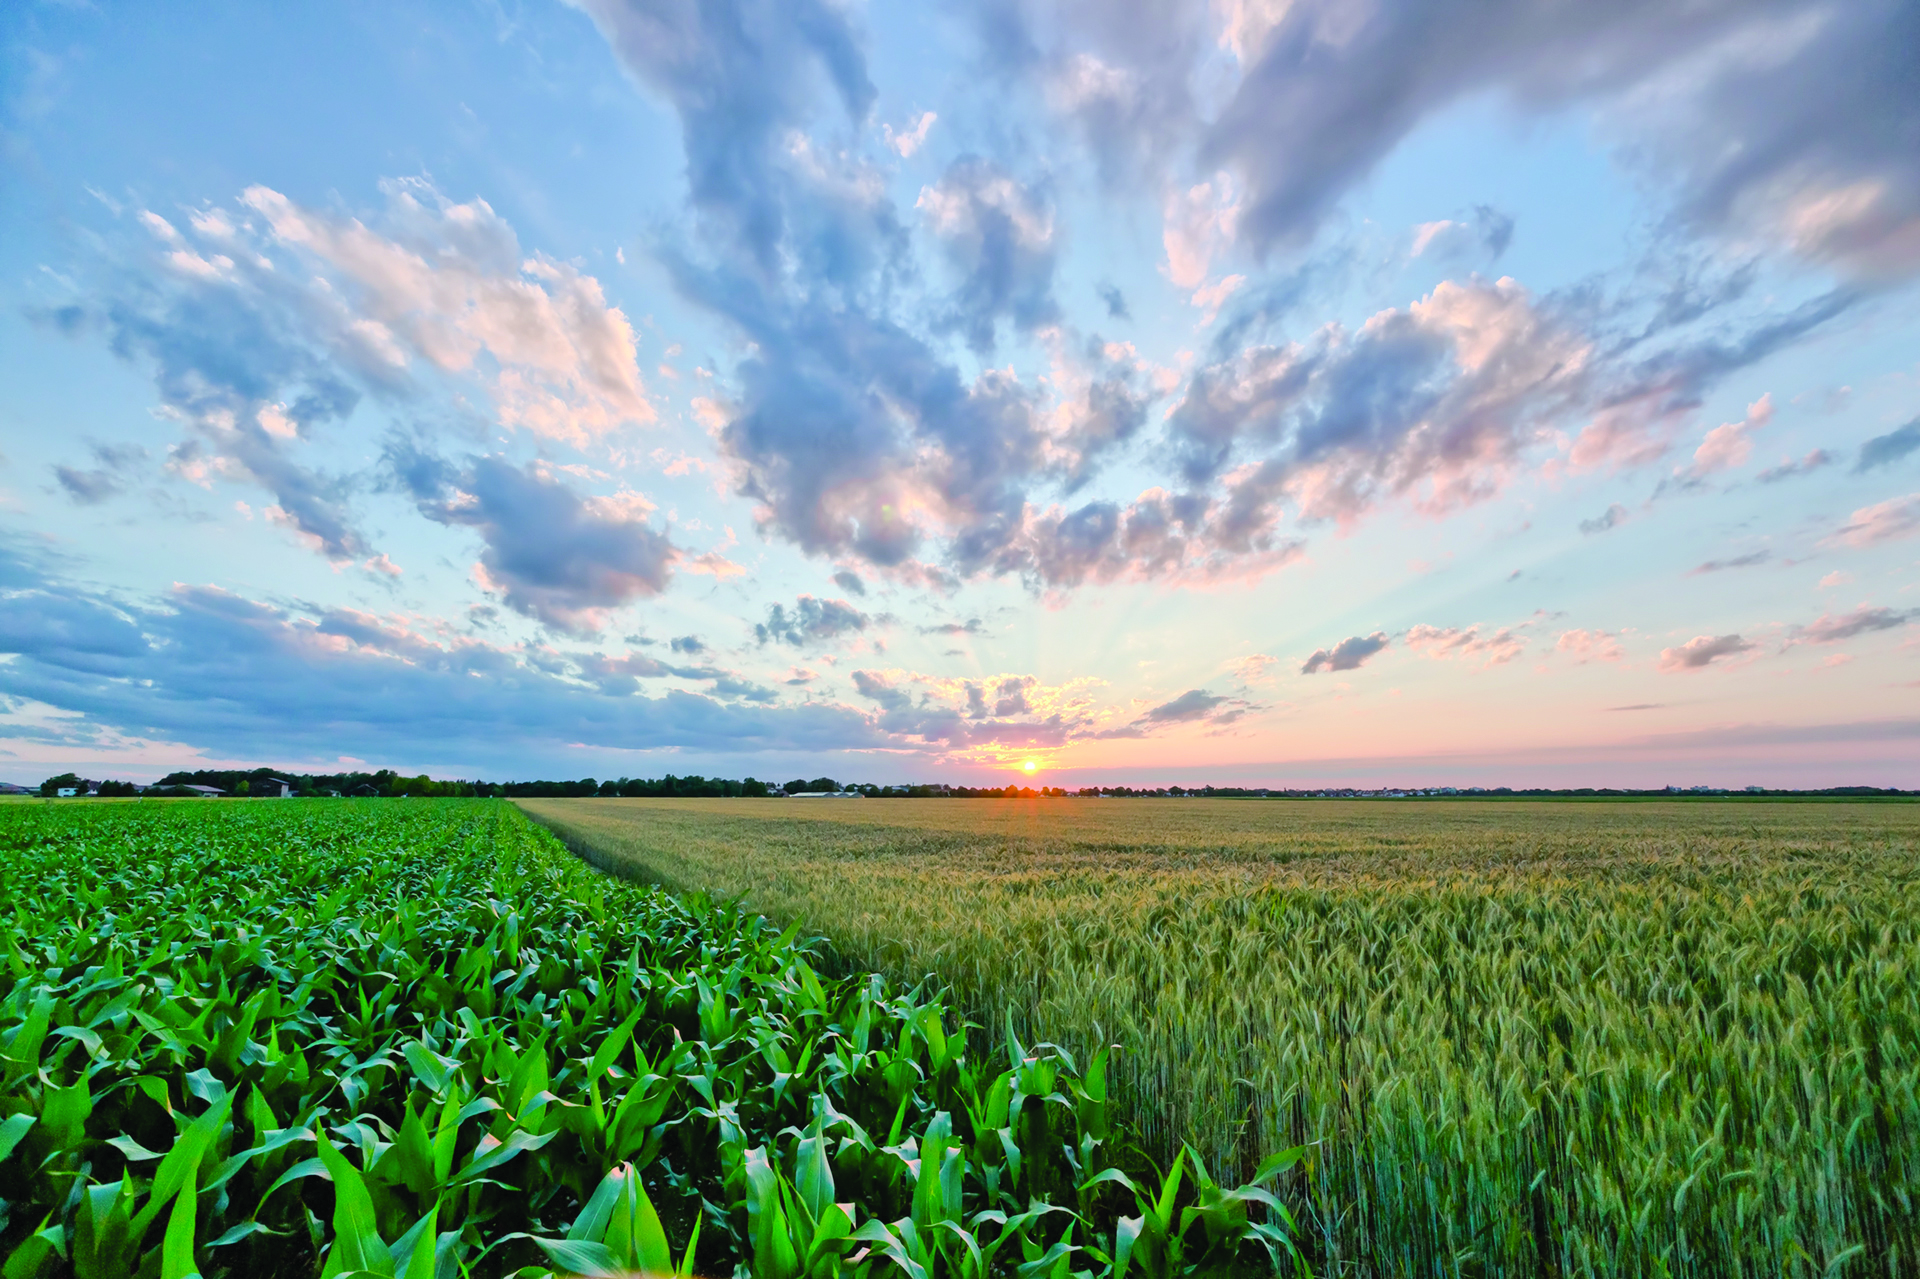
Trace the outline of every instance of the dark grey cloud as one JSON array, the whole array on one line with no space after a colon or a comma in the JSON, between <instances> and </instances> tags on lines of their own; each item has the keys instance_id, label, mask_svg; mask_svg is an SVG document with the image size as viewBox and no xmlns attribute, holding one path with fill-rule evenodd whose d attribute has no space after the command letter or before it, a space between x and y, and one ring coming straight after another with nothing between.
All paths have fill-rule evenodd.
<instances>
[{"instance_id":1,"label":"dark grey cloud","mask_svg":"<svg viewBox=\"0 0 1920 1279\"><path fill-rule=\"evenodd\" d=\"M1366 636L1351 636L1341 641L1331 649L1316 650L1302 665L1300 674L1313 674L1321 671L1338 672L1357 669L1368 659L1388 647L1390 638L1383 632L1378 631Z\"/></svg>"},{"instance_id":2,"label":"dark grey cloud","mask_svg":"<svg viewBox=\"0 0 1920 1279\"><path fill-rule=\"evenodd\" d=\"M1201 689L1192 689L1170 701L1150 709L1140 716L1141 721L1152 723L1183 723L1207 718L1216 707L1228 700L1225 696L1211 694Z\"/></svg>"},{"instance_id":3,"label":"dark grey cloud","mask_svg":"<svg viewBox=\"0 0 1920 1279\"><path fill-rule=\"evenodd\" d=\"M489 588L498 590L507 606L567 635L599 632L609 611L664 591L678 554L666 534L649 523L648 508L631 497L584 497L536 463L521 467L492 456L470 457L455 465L396 441L387 451L388 470L416 500L422 514L438 523L475 529L485 543L480 560Z\"/></svg>"},{"instance_id":4,"label":"dark grey cloud","mask_svg":"<svg viewBox=\"0 0 1920 1279\"><path fill-rule=\"evenodd\" d=\"M1145 739L1176 725L1191 724L1207 725L1214 731L1222 730L1261 708L1248 700L1213 694L1203 689L1192 689L1169 701L1150 708L1127 723L1085 734L1093 739Z\"/></svg>"},{"instance_id":5,"label":"dark grey cloud","mask_svg":"<svg viewBox=\"0 0 1920 1279\"><path fill-rule=\"evenodd\" d=\"M1286 6L1273 28L1252 35L1244 77L1218 118L1202 127L1201 161L1236 166L1251 187L1241 227L1257 246L1305 239L1345 194L1421 123L1467 97L1497 91L1527 112L1540 112L1582 101L1602 105L1635 161L1671 185L1679 217L1705 229L1757 230L1811 256L1865 271L1913 271L1920 263L1911 238L1920 212L1920 163L1913 144L1920 103L1907 52L1920 43L1920 14L1899 0L1870 0L1837 8L1806 0L1716 0L1680 7L1642 0L1602 6L1542 6L1523 0L1500 0L1465 10L1401 2L1357 10L1332 0ZM1657 82L1666 90L1640 100L1634 93ZM1806 212L1839 195L1820 218Z\"/></svg>"},{"instance_id":6,"label":"dark grey cloud","mask_svg":"<svg viewBox=\"0 0 1920 1279\"><path fill-rule=\"evenodd\" d=\"M1789 633L1789 643L1829 644L1839 642L1865 634L1899 628L1920 619L1920 610L1898 610L1881 607L1862 606L1847 613L1836 615L1824 615L1813 623L1793 628Z\"/></svg>"},{"instance_id":7,"label":"dark grey cloud","mask_svg":"<svg viewBox=\"0 0 1920 1279\"><path fill-rule=\"evenodd\" d=\"M858 574L851 571L843 570L834 574L832 580L844 590L853 595L865 597L866 592L864 581Z\"/></svg>"},{"instance_id":8,"label":"dark grey cloud","mask_svg":"<svg viewBox=\"0 0 1920 1279\"><path fill-rule=\"evenodd\" d=\"M1628 519L1629 515L1625 507L1618 503L1613 503L1600 516L1580 521L1579 528L1582 533L1590 536L1611 530Z\"/></svg>"},{"instance_id":9,"label":"dark grey cloud","mask_svg":"<svg viewBox=\"0 0 1920 1279\"><path fill-rule=\"evenodd\" d=\"M1856 474L1892 464L1920 449L1920 418L1916 418L1891 432L1868 440L1861 447L1854 469Z\"/></svg>"},{"instance_id":10,"label":"dark grey cloud","mask_svg":"<svg viewBox=\"0 0 1920 1279\"><path fill-rule=\"evenodd\" d=\"M671 638L670 645L671 651L692 655L696 655L706 651L707 647L698 637L690 635Z\"/></svg>"},{"instance_id":11,"label":"dark grey cloud","mask_svg":"<svg viewBox=\"0 0 1920 1279\"><path fill-rule=\"evenodd\" d=\"M1110 319L1131 320L1132 318L1124 293L1115 285L1110 283L1099 285L1097 292Z\"/></svg>"},{"instance_id":12,"label":"dark grey cloud","mask_svg":"<svg viewBox=\"0 0 1920 1279\"><path fill-rule=\"evenodd\" d=\"M1054 215L1044 189L1021 183L991 161L970 154L954 160L938 182L924 190L917 203L962 279L949 300L950 309L940 328L961 333L975 354L990 355L995 347L996 324L1004 318L1025 331L1058 320L1060 310L1052 295L1055 248Z\"/></svg>"},{"instance_id":13,"label":"dark grey cloud","mask_svg":"<svg viewBox=\"0 0 1920 1279\"><path fill-rule=\"evenodd\" d=\"M1712 560L1704 562L1689 572L1689 575L1698 575L1754 566L1767 562L1772 557L1769 550L1763 549L1725 560Z\"/></svg>"},{"instance_id":14,"label":"dark grey cloud","mask_svg":"<svg viewBox=\"0 0 1920 1279\"><path fill-rule=\"evenodd\" d=\"M1825 449L1814 449L1797 462L1785 462L1763 470L1755 476L1759 483L1770 484L1806 475L1833 463L1837 459Z\"/></svg>"},{"instance_id":15,"label":"dark grey cloud","mask_svg":"<svg viewBox=\"0 0 1920 1279\"><path fill-rule=\"evenodd\" d=\"M96 443L89 446L95 465L87 470L60 464L53 467L56 479L71 500L80 505L97 505L122 492L129 477L149 456L146 449L137 445L104 445Z\"/></svg>"},{"instance_id":16,"label":"dark grey cloud","mask_svg":"<svg viewBox=\"0 0 1920 1279\"><path fill-rule=\"evenodd\" d=\"M791 610L778 602L770 606L766 622L755 625L754 632L758 643L782 642L796 647L827 642L865 631L872 619L843 600L822 600L809 595L800 595Z\"/></svg>"},{"instance_id":17,"label":"dark grey cloud","mask_svg":"<svg viewBox=\"0 0 1920 1279\"><path fill-rule=\"evenodd\" d=\"M297 610L261 603L211 587L179 586L157 601L127 602L88 592L6 548L0 548L0 578L13 586L0 605L0 653L9 654L7 692L75 713L48 728L46 740L82 749L133 735L253 758L330 758L343 753L384 760L462 761L518 775L578 757L579 745L611 751L676 748L732 755L757 751L808 753L912 744L887 735L847 707L817 703L788 707L760 705L756 686L713 668L657 669L647 657L604 658L433 637L351 609ZM673 689L657 696L635 696L633 681L676 674L711 683L712 694Z\"/></svg>"}]
</instances>

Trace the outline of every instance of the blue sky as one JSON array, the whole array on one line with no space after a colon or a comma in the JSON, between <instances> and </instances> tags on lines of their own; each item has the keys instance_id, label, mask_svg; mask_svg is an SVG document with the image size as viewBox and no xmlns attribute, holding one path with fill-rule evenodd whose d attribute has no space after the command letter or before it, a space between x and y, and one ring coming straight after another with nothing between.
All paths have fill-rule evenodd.
<instances>
[{"instance_id":1,"label":"blue sky","mask_svg":"<svg viewBox=\"0 0 1920 1279\"><path fill-rule=\"evenodd\" d=\"M584 0L580 4L129 7L22 3L0 20L0 777L132 776L227 760L317 769L363 761L452 776L725 775L1293 783L1914 785L1920 754L1920 96L1903 52L1920 40L1912 7L1886 2L1435 6L1260 0L1132 5Z\"/></svg>"}]
</instances>

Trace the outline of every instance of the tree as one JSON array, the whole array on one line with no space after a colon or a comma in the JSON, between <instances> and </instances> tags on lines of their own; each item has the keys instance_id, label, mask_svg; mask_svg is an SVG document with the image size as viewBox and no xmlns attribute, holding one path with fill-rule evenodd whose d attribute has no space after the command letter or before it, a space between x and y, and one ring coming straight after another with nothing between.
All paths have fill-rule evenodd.
<instances>
[{"instance_id":1,"label":"tree","mask_svg":"<svg viewBox=\"0 0 1920 1279\"><path fill-rule=\"evenodd\" d=\"M54 797L62 788L74 788L84 790L85 782L74 773L67 773L45 779L40 788L40 794L45 797Z\"/></svg>"}]
</instances>

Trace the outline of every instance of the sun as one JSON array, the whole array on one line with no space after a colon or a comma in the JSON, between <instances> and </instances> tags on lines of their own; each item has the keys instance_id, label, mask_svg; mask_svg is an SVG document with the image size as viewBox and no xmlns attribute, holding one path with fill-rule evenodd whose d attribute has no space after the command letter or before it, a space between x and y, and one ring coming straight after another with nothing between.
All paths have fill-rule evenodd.
<instances>
[{"instance_id":1,"label":"sun","mask_svg":"<svg viewBox=\"0 0 1920 1279\"><path fill-rule=\"evenodd\" d=\"M1031 759L1024 761L1021 767L1025 772L1030 774L1036 772L1038 767L1038 762Z\"/></svg>"}]
</instances>

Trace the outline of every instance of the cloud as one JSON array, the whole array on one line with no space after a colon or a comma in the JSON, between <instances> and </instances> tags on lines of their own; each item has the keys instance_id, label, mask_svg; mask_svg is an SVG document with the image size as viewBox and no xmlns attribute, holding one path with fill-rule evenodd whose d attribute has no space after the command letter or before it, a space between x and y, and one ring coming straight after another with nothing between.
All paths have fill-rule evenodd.
<instances>
[{"instance_id":1,"label":"cloud","mask_svg":"<svg viewBox=\"0 0 1920 1279\"><path fill-rule=\"evenodd\" d=\"M953 622L917 628L920 634L969 635L985 634L986 628L980 619L972 618L965 623Z\"/></svg>"},{"instance_id":2,"label":"cloud","mask_svg":"<svg viewBox=\"0 0 1920 1279\"><path fill-rule=\"evenodd\" d=\"M72 501L79 505L98 505L123 491L127 478L148 456L147 450L137 445L103 445L96 443L89 446L96 465L90 469L83 470L65 465L55 465L53 469L57 481Z\"/></svg>"},{"instance_id":3,"label":"cloud","mask_svg":"<svg viewBox=\"0 0 1920 1279\"><path fill-rule=\"evenodd\" d=\"M1862 446L1853 473L1858 474L1893 463L1920 449L1920 418L1916 418L1891 432L1868 440Z\"/></svg>"},{"instance_id":4,"label":"cloud","mask_svg":"<svg viewBox=\"0 0 1920 1279\"><path fill-rule=\"evenodd\" d=\"M1662 649L1659 659L1659 670L1671 673L1703 669L1718 659L1754 650L1757 646L1736 634L1719 636L1697 636L1680 646Z\"/></svg>"},{"instance_id":5,"label":"cloud","mask_svg":"<svg viewBox=\"0 0 1920 1279\"><path fill-rule=\"evenodd\" d=\"M1223 173L1211 181L1167 194L1163 208L1163 246L1167 260L1163 272L1176 288L1189 292L1205 284L1213 258L1228 249L1234 241L1239 206L1229 176Z\"/></svg>"},{"instance_id":6,"label":"cloud","mask_svg":"<svg viewBox=\"0 0 1920 1279\"><path fill-rule=\"evenodd\" d=\"M1502 628L1489 634L1483 634L1479 626L1441 628L1418 623L1407 632L1407 646L1436 659L1459 657L1484 657L1487 667L1509 663L1525 652L1527 637L1515 633L1517 628ZM1339 649L1335 649L1334 660L1338 660Z\"/></svg>"},{"instance_id":7,"label":"cloud","mask_svg":"<svg viewBox=\"0 0 1920 1279\"><path fill-rule=\"evenodd\" d=\"M1375 632L1368 636L1353 636L1343 640L1331 649L1316 650L1300 668L1300 674L1313 674L1323 670L1337 672L1357 669L1368 659L1389 646L1388 636L1383 632Z\"/></svg>"},{"instance_id":8,"label":"cloud","mask_svg":"<svg viewBox=\"0 0 1920 1279\"><path fill-rule=\"evenodd\" d=\"M1185 478L1194 484L1209 481L1243 458L1243 470L1227 476L1228 491L1245 512L1242 519L1270 520L1281 497L1292 498L1304 519L1353 519L1384 497L1410 495L1423 510L1442 511L1482 500L1497 491L1525 448L1545 438L1548 422L1578 400L1591 353L1589 341L1541 308L1512 279L1476 280L1443 283L1409 308L1382 310L1355 332L1330 324L1308 343L1252 347L1197 371L1168 422Z\"/></svg>"},{"instance_id":9,"label":"cloud","mask_svg":"<svg viewBox=\"0 0 1920 1279\"><path fill-rule=\"evenodd\" d=\"M1920 618L1920 610L1901 611L1882 607L1862 606L1848 613L1822 616L1814 622L1789 631L1789 643L1831 644L1839 642L1865 634L1898 628Z\"/></svg>"},{"instance_id":10,"label":"cloud","mask_svg":"<svg viewBox=\"0 0 1920 1279\"><path fill-rule=\"evenodd\" d=\"M677 689L652 697L634 695L632 679L675 678L643 657L610 658L447 637L431 620L383 618L347 609L289 609L204 586L177 586L157 601L117 601L79 589L10 553L0 551L1 573L15 588L0 613L0 653L9 653L8 695L60 709L56 743L81 748L110 743L115 736L170 742L241 758L329 758L341 754L383 759L460 760L502 772L563 766L584 747L609 752L671 748L729 755L759 751L792 752L803 758L823 752L914 744L888 735L852 709L827 703L768 707L727 689L753 686L711 668L676 668L714 686L713 694Z\"/></svg>"},{"instance_id":11,"label":"cloud","mask_svg":"<svg viewBox=\"0 0 1920 1279\"><path fill-rule=\"evenodd\" d=\"M1109 283L1100 285L1097 291L1110 319L1131 320L1132 318L1125 296L1117 286Z\"/></svg>"},{"instance_id":12,"label":"cloud","mask_svg":"<svg viewBox=\"0 0 1920 1279\"><path fill-rule=\"evenodd\" d=\"M1748 405L1746 415L1741 421L1719 425L1711 430L1697 448L1691 463L1684 471L1675 471L1676 476L1693 482L1717 472L1732 469L1745 464L1751 454L1752 445L1751 436L1770 422L1773 416L1772 397L1768 394Z\"/></svg>"},{"instance_id":13,"label":"cloud","mask_svg":"<svg viewBox=\"0 0 1920 1279\"><path fill-rule=\"evenodd\" d=\"M1623 660L1624 654L1617 635L1601 630L1573 629L1561 633L1556 640L1556 650L1569 655L1580 665L1593 661L1617 662Z\"/></svg>"},{"instance_id":14,"label":"cloud","mask_svg":"<svg viewBox=\"0 0 1920 1279\"><path fill-rule=\"evenodd\" d=\"M1854 547L1865 547L1910 536L1920 529L1920 492L1855 510L1848 523L1840 528L1834 536L1839 541Z\"/></svg>"},{"instance_id":15,"label":"cloud","mask_svg":"<svg viewBox=\"0 0 1920 1279\"><path fill-rule=\"evenodd\" d=\"M1618 503L1613 503L1600 516L1580 521L1579 528L1582 533L1590 536L1613 529L1628 519L1629 514L1625 507Z\"/></svg>"},{"instance_id":16,"label":"cloud","mask_svg":"<svg viewBox=\"0 0 1920 1279\"><path fill-rule=\"evenodd\" d=\"M479 563L483 587L500 593L508 606L565 634L590 634L603 629L612 610L664 591L679 553L666 534L649 523L652 505L635 493L582 497L538 462L519 468L498 457L470 457L457 466L397 443L388 450L387 463L401 484L413 495L422 514L440 524L476 529L485 544Z\"/></svg>"},{"instance_id":17,"label":"cloud","mask_svg":"<svg viewBox=\"0 0 1920 1279\"><path fill-rule=\"evenodd\" d=\"M926 111L921 114L910 129L897 132L889 126L883 125L883 132L888 146L904 159L912 157L923 145L931 128L938 118L936 112Z\"/></svg>"},{"instance_id":18,"label":"cloud","mask_svg":"<svg viewBox=\"0 0 1920 1279\"><path fill-rule=\"evenodd\" d=\"M1152 708L1139 717L1142 721L1150 723L1182 723L1205 719L1222 703L1228 699L1199 689L1193 689L1168 702Z\"/></svg>"},{"instance_id":19,"label":"cloud","mask_svg":"<svg viewBox=\"0 0 1920 1279\"><path fill-rule=\"evenodd\" d=\"M753 632L761 645L776 641L798 646L825 642L865 631L871 619L844 601L817 599L810 595L800 595L791 611L778 602L770 606L767 621L756 625Z\"/></svg>"},{"instance_id":20,"label":"cloud","mask_svg":"<svg viewBox=\"0 0 1920 1279\"><path fill-rule=\"evenodd\" d=\"M1184 118L1204 166L1230 166L1247 184L1241 232L1257 247L1304 242L1355 186L1422 124L1466 99L1493 93L1536 115L1582 103L1598 109L1632 162L1667 186L1680 219L1710 233L1765 236L1793 251L1864 275L1920 268L1920 166L1905 133L1915 115L1917 96L1900 51L1920 42L1920 18L1897 0L1870 0L1835 10L1807 2L1757 6L1722 0L1680 8L1643 1L1604 6L1542 9L1523 0L1502 0L1465 14L1404 4L1356 8L1332 0L1284 5L1235 4L1229 42L1242 66L1238 84L1214 119ZM1153 38L1144 32L1127 45L1105 48L1116 79L1147 75L1164 66L1164 54L1130 62L1122 53ZM1135 20L1180 49L1184 20L1141 14Z\"/></svg>"},{"instance_id":21,"label":"cloud","mask_svg":"<svg viewBox=\"0 0 1920 1279\"><path fill-rule=\"evenodd\" d=\"M1689 571L1689 576L1706 574L1739 568L1755 566L1768 561L1771 557L1771 550L1761 549L1747 554L1725 560L1710 560Z\"/></svg>"},{"instance_id":22,"label":"cloud","mask_svg":"<svg viewBox=\"0 0 1920 1279\"><path fill-rule=\"evenodd\" d=\"M1232 668L1235 678L1246 684L1268 682L1272 677L1272 670L1280 663L1280 659L1266 654L1255 654L1239 660Z\"/></svg>"},{"instance_id":23,"label":"cloud","mask_svg":"<svg viewBox=\"0 0 1920 1279\"><path fill-rule=\"evenodd\" d=\"M708 650L708 646L697 637L692 635L671 638L670 645L671 651L693 655L697 655Z\"/></svg>"},{"instance_id":24,"label":"cloud","mask_svg":"<svg viewBox=\"0 0 1920 1279\"><path fill-rule=\"evenodd\" d=\"M1511 242L1515 227L1514 219L1486 205L1476 205L1469 221L1447 219L1420 224L1415 227L1409 255L1416 258L1430 255L1437 258L1456 257L1477 254L1489 261L1499 259Z\"/></svg>"},{"instance_id":25,"label":"cloud","mask_svg":"<svg viewBox=\"0 0 1920 1279\"><path fill-rule=\"evenodd\" d=\"M1823 449L1814 449L1797 462L1787 461L1759 472L1755 478L1760 483L1769 484L1809 474L1836 461L1833 454Z\"/></svg>"},{"instance_id":26,"label":"cloud","mask_svg":"<svg viewBox=\"0 0 1920 1279\"><path fill-rule=\"evenodd\" d=\"M513 230L483 199L455 205L422 179L387 182L386 235L354 219L321 214L263 186L247 188L240 203L266 221L272 245L290 251L347 303L341 319L360 342L361 356L404 365L416 359L449 374L475 371L483 354L496 366L489 388L500 422L578 444L626 425L655 420L638 371L635 336L623 312L608 305L597 279L539 255L523 257Z\"/></svg>"},{"instance_id":27,"label":"cloud","mask_svg":"<svg viewBox=\"0 0 1920 1279\"><path fill-rule=\"evenodd\" d=\"M1175 514L1158 497L1061 509L1036 500L1036 491L1054 484L1069 493L1140 431L1166 386L1128 346L1056 332L1051 286L1057 234L1046 184L1025 182L988 159L962 156L921 193L916 210L959 276L929 335L917 334L893 299L911 242L882 176L810 139L823 88L855 122L864 119L875 95L846 10L819 0L746 0L734 7L626 0L583 0L625 66L678 113L690 175L689 236L660 247L661 260L681 294L728 322L749 352L735 370L736 393L714 405L715 437L763 531L813 554L858 560L894 575L1017 575L1037 590L1095 580L1218 571L1250 554L1270 562L1288 553L1281 538L1229 529L1199 536L1208 501ZM997 367L966 374L932 340L956 332L979 351L990 349L1004 320L1052 345L1055 367L1043 385ZM1115 535L1097 547L1076 534L1104 529Z\"/></svg>"},{"instance_id":28,"label":"cloud","mask_svg":"<svg viewBox=\"0 0 1920 1279\"><path fill-rule=\"evenodd\" d=\"M844 590L853 595L865 597L866 592L864 582L857 573L847 570L834 573L832 580Z\"/></svg>"},{"instance_id":29,"label":"cloud","mask_svg":"<svg viewBox=\"0 0 1920 1279\"><path fill-rule=\"evenodd\" d=\"M1571 468L1644 466L1665 452L1713 384L1845 312L1860 292L1844 287L1741 332L1649 341L1741 295L1752 280L1732 269L1718 287L1669 289L1644 334L1619 333L1627 307L1577 289L1538 299L1513 280L1448 280L1412 304L1267 345L1275 319L1299 303L1314 272L1241 287L1159 439L1147 430L1150 408L1180 382L1119 345L1062 328L1054 288L1064 237L1047 175L1002 153L960 156L904 210L890 196L892 176L844 145L845 125L870 138L874 90L851 12L826 0L695 5L674 0L580 0L629 72L679 117L691 207L657 254L680 294L722 320L744 352L727 395L709 399L714 440L763 532L813 554L895 575L1016 576L1037 592L1119 580L1225 581L1257 576L1299 557L1303 543L1283 522L1356 521L1390 499L1436 515L1494 496L1539 452L1578 428ZM1629 92L1754 24L1729 0L1715 0L1684 22L1641 0L1625 12L1550 14L1507 0L1455 27L1393 5L1371 11L1306 0L1290 7L976 5L985 73L1014 103L1023 80L1081 129L1105 178L1159 202L1166 277L1210 306L1227 295L1219 264L1299 238L1425 116L1488 87L1534 106L1603 102L1623 120ZM1420 249L1500 256L1514 235L1511 217L1478 205L1425 235ZM1195 68L1216 59L1223 24L1240 68L1215 119L1201 119ZM1012 332L1049 348L1056 366L1042 379L980 364ZM1079 492L1134 442L1149 485L1135 497ZM914 303L920 229L945 258L951 292L920 306ZM1722 468L1745 436L1719 435L1697 463ZM1115 320L1127 303L1115 288L1102 293ZM1700 85L1739 76L1715 62ZM952 358L956 335L976 358Z\"/></svg>"},{"instance_id":30,"label":"cloud","mask_svg":"<svg viewBox=\"0 0 1920 1279\"><path fill-rule=\"evenodd\" d=\"M1020 183L992 162L970 154L953 161L937 184L923 188L916 204L963 279L949 300L950 311L942 326L959 331L976 354L987 355L994 349L996 321L1004 317L1025 331L1058 319L1059 311L1051 292L1055 252L1054 216L1043 190Z\"/></svg>"},{"instance_id":31,"label":"cloud","mask_svg":"<svg viewBox=\"0 0 1920 1279\"><path fill-rule=\"evenodd\" d=\"M883 675L865 670L856 670L851 674L859 695L877 703L885 710L904 710L912 706L912 697L904 691L893 686Z\"/></svg>"},{"instance_id":32,"label":"cloud","mask_svg":"<svg viewBox=\"0 0 1920 1279\"><path fill-rule=\"evenodd\" d=\"M316 212L264 186L249 187L234 206L198 209L179 226L149 209L138 214L150 244L116 269L74 317L75 325L102 330L115 354L151 365L164 416L184 424L191 435L172 449L168 469L174 476L209 486L216 480L250 482L268 489L289 528L332 560L359 559L369 550L349 507L360 480L322 469L324 428L352 416L367 394L401 405L435 389L489 408L495 422L574 442L654 417L638 374L633 333L622 312L607 304L597 281L570 265L523 254L511 229L483 200L454 204L421 180L386 183L387 205L376 228L358 219ZM76 476L84 488L98 477Z\"/></svg>"}]
</instances>

